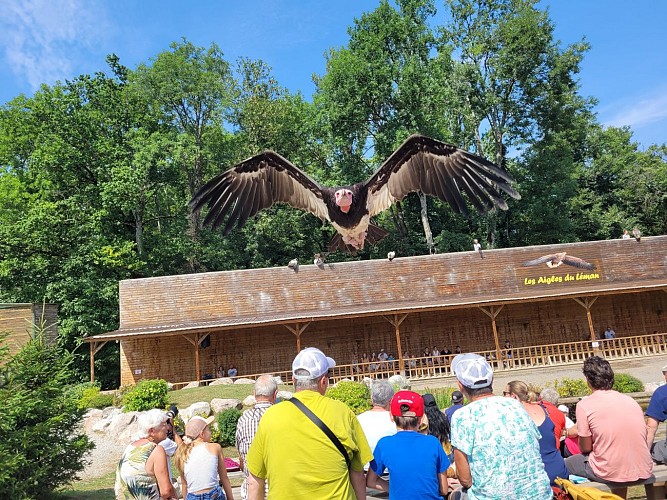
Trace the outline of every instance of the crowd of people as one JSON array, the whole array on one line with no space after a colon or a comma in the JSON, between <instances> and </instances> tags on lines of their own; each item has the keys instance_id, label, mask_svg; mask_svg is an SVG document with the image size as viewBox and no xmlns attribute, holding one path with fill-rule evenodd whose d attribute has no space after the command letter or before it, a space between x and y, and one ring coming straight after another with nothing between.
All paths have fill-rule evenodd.
<instances>
[{"instance_id":1,"label":"crowd of people","mask_svg":"<svg viewBox=\"0 0 667 500\"><path fill-rule=\"evenodd\" d=\"M269 374L258 378L254 386L255 405L244 413L237 426L236 440L245 480L240 493L243 499L319 498L366 499L366 488L389 492L389 498L452 499L551 499L559 487L555 480L573 475L608 484L613 493L626 499L628 486L650 478L654 462L664 463L667 458L667 440L654 441L658 425L667 419L667 384L655 391L645 415L639 405L630 397L613 390L614 373L608 361L596 355L584 360L583 373L592 393L576 404L576 424L569 417L569 407L558 404L558 393L549 387L537 394L529 383L517 379L504 385L501 396L493 394L493 368L484 357L471 353L455 355L450 364L459 386L451 395L451 406L439 409L435 396L406 390L397 391L386 379L374 380L370 388L371 409L357 416L344 403L325 397L335 361L316 348L306 348L297 355L292 364L295 392L292 398L276 405L277 384ZM142 492L146 498L180 498L169 476L167 454L159 443L166 439L171 424L162 412L156 409L141 416L140 423L141 436L127 447L117 471L116 492L119 498L139 498L131 492ZM174 457L180 474L183 499L202 500L232 498L221 449L210 441L210 421L196 416L187 423L184 436ZM667 382L667 365L662 370Z\"/></svg>"}]
</instances>

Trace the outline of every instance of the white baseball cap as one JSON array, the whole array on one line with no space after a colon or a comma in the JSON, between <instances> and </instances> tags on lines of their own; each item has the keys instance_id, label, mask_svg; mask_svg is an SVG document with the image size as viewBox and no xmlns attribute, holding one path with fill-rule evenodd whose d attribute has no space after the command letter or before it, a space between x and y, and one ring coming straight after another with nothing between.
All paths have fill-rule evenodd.
<instances>
[{"instance_id":1,"label":"white baseball cap","mask_svg":"<svg viewBox=\"0 0 667 500\"><path fill-rule=\"evenodd\" d=\"M302 350L295 358L292 364L293 378L299 380L307 380L319 378L326 373L330 369L336 366L335 362L332 358L328 357L320 350L316 348L310 347ZM296 370L306 370L310 375L301 374L296 376Z\"/></svg>"},{"instance_id":2,"label":"white baseball cap","mask_svg":"<svg viewBox=\"0 0 667 500\"><path fill-rule=\"evenodd\" d=\"M468 353L455 356L451 364L452 370L461 384L467 388L476 389L487 387L492 384L493 376L493 370L484 357L473 353Z\"/></svg>"}]
</instances>

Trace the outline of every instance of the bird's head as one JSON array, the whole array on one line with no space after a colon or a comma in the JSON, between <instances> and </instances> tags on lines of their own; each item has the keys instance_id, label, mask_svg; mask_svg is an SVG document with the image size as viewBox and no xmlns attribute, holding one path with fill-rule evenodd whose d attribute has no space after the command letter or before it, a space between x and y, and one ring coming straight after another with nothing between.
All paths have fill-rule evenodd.
<instances>
[{"instance_id":1,"label":"bird's head","mask_svg":"<svg viewBox=\"0 0 667 500\"><path fill-rule=\"evenodd\" d=\"M342 188L336 191L335 194L335 201L336 205L340 208L342 212L346 213L348 212L353 201L353 194L351 190Z\"/></svg>"}]
</instances>

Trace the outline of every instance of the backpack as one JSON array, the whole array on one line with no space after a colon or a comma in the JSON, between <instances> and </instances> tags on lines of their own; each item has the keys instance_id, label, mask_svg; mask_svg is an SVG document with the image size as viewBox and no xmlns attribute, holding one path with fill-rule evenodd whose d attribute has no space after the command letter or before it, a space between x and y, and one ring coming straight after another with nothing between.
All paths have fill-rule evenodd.
<instances>
[{"instance_id":1,"label":"backpack","mask_svg":"<svg viewBox=\"0 0 667 500\"><path fill-rule=\"evenodd\" d=\"M575 484L566 479L560 478L556 478L555 482L562 488L562 490L567 496L559 495L557 494L556 498L563 499L568 498L574 500L623 500L622 498L612 493L603 491L591 486L585 486L582 484Z\"/></svg>"}]
</instances>

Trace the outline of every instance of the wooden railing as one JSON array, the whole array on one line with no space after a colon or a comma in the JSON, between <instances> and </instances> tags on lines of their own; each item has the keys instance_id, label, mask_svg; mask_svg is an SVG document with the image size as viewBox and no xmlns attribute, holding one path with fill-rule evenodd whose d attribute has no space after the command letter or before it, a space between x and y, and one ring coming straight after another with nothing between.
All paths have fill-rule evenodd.
<instances>
[{"instance_id":1,"label":"wooden railing","mask_svg":"<svg viewBox=\"0 0 667 500\"><path fill-rule=\"evenodd\" d=\"M598 355L608 359L623 359L649 356L667 353L667 332L659 334L625 337L608 340L571 342L534 346L513 347L509 349L501 349L499 358L496 350L476 351L488 360L495 370L509 370L582 363L590 355ZM338 365L332 370L331 383L346 379L359 381L366 377L373 378L388 378L393 375L402 373L409 379L431 379L452 376L451 361L456 354L447 355L404 358L402 368L398 360L378 361ZM291 371L272 372L286 384L293 384ZM249 374L236 377L254 379L262 374ZM173 384L174 388L183 388L188 382ZM207 385L213 380L202 380L199 385Z\"/></svg>"}]
</instances>

